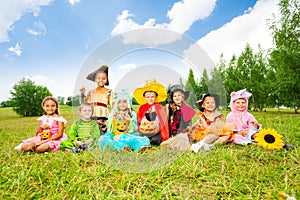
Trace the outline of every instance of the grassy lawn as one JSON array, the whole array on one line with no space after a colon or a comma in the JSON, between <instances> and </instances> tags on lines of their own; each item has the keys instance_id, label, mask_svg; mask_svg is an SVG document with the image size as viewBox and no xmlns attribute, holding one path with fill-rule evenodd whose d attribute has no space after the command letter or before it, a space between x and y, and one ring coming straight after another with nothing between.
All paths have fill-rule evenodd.
<instances>
[{"instance_id":1,"label":"grassy lawn","mask_svg":"<svg viewBox=\"0 0 300 200\"><path fill-rule=\"evenodd\" d=\"M300 115L294 115L292 111L286 110L279 113L275 111L261 112L252 112L264 128L272 128L282 134L286 142L295 146L295 150L287 150L283 149L277 151L267 150L255 145L241 146L228 144L215 146L211 151L198 153L186 152L182 154L175 152L169 152L159 148L155 148L151 151L138 154L131 152L112 152L96 150L79 154L74 154L60 151L44 154L15 152L14 148L21 140L35 135L37 124L36 117L29 117L25 118L17 116L10 108L0 108L0 129L1 145L0 154L1 160L0 199L160 199L280 199L278 192L284 192L299 199L300 195ZM67 134L74 120L71 107L62 106L59 111L68 121L66 129Z\"/></svg>"}]
</instances>

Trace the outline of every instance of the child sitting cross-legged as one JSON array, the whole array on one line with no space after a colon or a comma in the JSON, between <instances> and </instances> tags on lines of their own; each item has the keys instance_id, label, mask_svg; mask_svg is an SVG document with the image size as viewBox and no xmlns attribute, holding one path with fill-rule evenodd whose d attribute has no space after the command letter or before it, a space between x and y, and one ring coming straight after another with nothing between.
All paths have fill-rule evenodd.
<instances>
[{"instance_id":1,"label":"child sitting cross-legged","mask_svg":"<svg viewBox=\"0 0 300 200\"><path fill-rule=\"evenodd\" d=\"M64 141L60 144L61 149L65 151L71 151L75 153L85 150L89 147L93 146L93 142L100 137L100 130L97 122L93 120L91 120L92 112L93 114L93 109L91 105L87 103L84 103L80 105L79 110L80 118L78 121L74 122L71 128L69 136L69 139Z\"/></svg>"},{"instance_id":2,"label":"child sitting cross-legged","mask_svg":"<svg viewBox=\"0 0 300 200\"><path fill-rule=\"evenodd\" d=\"M193 137L198 142L192 145L191 148L193 152L198 152L202 147L204 150L208 150L213 147L213 145L218 143L223 144L228 142L232 140L233 136L233 126L226 126L222 119L223 115L217 110L219 106L219 96L215 94L202 94L200 98L197 102L199 107L200 112L198 112L198 120L195 125L196 125L196 132Z\"/></svg>"},{"instance_id":3,"label":"child sitting cross-legged","mask_svg":"<svg viewBox=\"0 0 300 200\"><path fill-rule=\"evenodd\" d=\"M107 132L99 138L99 145L101 149L107 149L121 151L125 151L132 150L135 152L140 152L145 150L151 148L150 144L150 140L145 136L140 136L137 131L138 131L137 121L136 114L132 108L131 102L131 98L128 93L124 88L121 92L117 93L114 99L113 108L106 123L107 127Z\"/></svg>"}]
</instances>

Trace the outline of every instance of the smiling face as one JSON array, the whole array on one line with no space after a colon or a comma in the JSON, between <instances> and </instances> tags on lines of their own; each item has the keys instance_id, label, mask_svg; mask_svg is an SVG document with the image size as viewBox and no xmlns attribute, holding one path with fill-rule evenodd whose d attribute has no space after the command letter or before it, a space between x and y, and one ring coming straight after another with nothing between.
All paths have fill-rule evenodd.
<instances>
[{"instance_id":1,"label":"smiling face","mask_svg":"<svg viewBox=\"0 0 300 200\"><path fill-rule=\"evenodd\" d=\"M247 103L245 99L243 98L239 98L241 99L237 99L233 102L234 108L238 111L244 111L247 107Z\"/></svg>"},{"instance_id":2,"label":"smiling face","mask_svg":"<svg viewBox=\"0 0 300 200\"><path fill-rule=\"evenodd\" d=\"M203 107L205 111L209 112L213 112L216 108L216 105L214 97L208 96L204 99L203 105L202 103L202 107Z\"/></svg>"},{"instance_id":3,"label":"smiling face","mask_svg":"<svg viewBox=\"0 0 300 200\"><path fill-rule=\"evenodd\" d=\"M157 99L157 94L155 92L149 91L147 92L145 92L144 97L146 101L149 105L153 105L154 104L156 99Z\"/></svg>"},{"instance_id":4,"label":"smiling face","mask_svg":"<svg viewBox=\"0 0 300 200\"><path fill-rule=\"evenodd\" d=\"M57 106L56 102L50 99L46 100L43 104L43 109L48 116L55 114L56 109L57 111Z\"/></svg>"},{"instance_id":5,"label":"smiling face","mask_svg":"<svg viewBox=\"0 0 300 200\"><path fill-rule=\"evenodd\" d=\"M107 77L106 73L102 72L98 72L95 77L95 81L99 87L103 87L107 82Z\"/></svg>"},{"instance_id":6,"label":"smiling face","mask_svg":"<svg viewBox=\"0 0 300 200\"><path fill-rule=\"evenodd\" d=\"M172 98L175 104L180 105L181 105L184 100L184 93L183 92L178 90L179 91L175 91L173 94Z\"/></svg>"}]
</instances>

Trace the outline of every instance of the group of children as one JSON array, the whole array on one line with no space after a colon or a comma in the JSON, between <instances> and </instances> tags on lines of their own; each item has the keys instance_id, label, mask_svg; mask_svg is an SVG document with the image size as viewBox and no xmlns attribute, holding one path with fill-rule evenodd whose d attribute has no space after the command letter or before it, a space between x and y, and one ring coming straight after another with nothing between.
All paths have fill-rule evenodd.
<instances>
[{"instance_id":1,"label":"group of children","mask_svg":"<svg viewBox=\"0 0 300 200\"><path fill-rule=\"evenodd\" d=\"M202 148L207 151L215 144L233 143L243 145L253 143L256 133L260 131L261 126L256 120L253 115L248 112L248 99L252 95L245 90L246 89L231 93L231 98L230 105L231 111L226 118L226 122L223 121L224 115L217 111L220 103L218 95L214 94L202 94L197 102L199 112L197 112L184 101L189 97L189 91L185 91L180 85L172 85L167 92L163 85L153 80L147 80L144 86L135 89L133 95L135 99L140 105L136 114L132 106L132 98L125 89L117 93L105 87L109 85L108 76L108 66L102 65L101 67L87 76L88 79L96 83L97 87L88 93L84 102L80 105L79 109L80 119L74 122L69 133L69 138L64 132L64 128L66 121L58 112L58 103L56 99L52 97L46 97L42 103L42 107L45 113L42 117L38 118L39 124L35 137L23 140L21 144L14 148L17 150L41 152L60 150L78 152L96 146L102 149L107 149L121 151L129 151L140 152L150 148L154 145L187 150L189 149L196 153ZM170 98L164 107L161 103L166 101L169 94ZM196 122L192 124L193 116L197 116ZM177 144L184 144L186 148L180 148Z\"/></svg>"}]
</instances>

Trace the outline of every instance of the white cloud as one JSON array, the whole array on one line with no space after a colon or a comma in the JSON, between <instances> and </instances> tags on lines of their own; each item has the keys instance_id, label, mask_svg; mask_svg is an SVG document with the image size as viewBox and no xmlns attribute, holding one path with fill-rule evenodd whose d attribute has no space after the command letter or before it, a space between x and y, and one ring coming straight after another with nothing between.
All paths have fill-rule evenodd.
<instances>
[{"instance_id":1,"label":"white cloud","mask_svg":"<svg viewBox=\"0 0 300 200\"><path fill-rule=\"evenodd\" d=\"M73 5L77 3L80 3L80 0L69 0L69 2L72 6Z\"/></svg>"},{"instance_id":2,"label":"white cloud","mask_svg":"<svg viewBox=\"0 0 300 200\"><path fill-rule=\"evenodd\" d=\"M141 25L135 22L131 19L129 18L133 17L133 13L132 15L128 10L124 10L121 15L120 14L117 18L118 23L117 24L112 31L111 34L114 35L120 34L125 32L138 29L151 28L163 28L167 27L165 25L155 24L155 19L153 18L148 19L145 23Z\"/></svg>"},{"instance_id":3,"label":"white cloud","mask_svg":"<svg viewBox=\"0 0 300 200\"><path fill-rule=\"evenodd\" d=\"M34 16L38 16L40 11L40 7L49 5L53 0L28 0L24 1L16 0L9 0L11 1L6 1L1 3L0 10L1 15L0 16L0 43L5 42L9 42L8 32L12 30L13 30L13 24L17 21L26 13L33 13Z\"/></svg>"},{"instance_id":4,"label":"white cloud","mask_svg":"<svg viewBox=\"0 0 300 200\"><path fill-rule=\"evenodd\" d=\"M168 11L167 15L170 19L170 23L157 24L155 18L151 18L147 20L144 24L139 24L132 19L133 15L128 10L124 10L121 15L117 16L117 23L111 33L113 35L121 34L132 30L141 29L141 31L145 30L143 33L123 35L125 43L137 44L141 43L149 46L153 46L161 44L165 44L170 43L178 39L178 32L179 33L183 33L188 30L193 23L198 20L203 19L209 16L212 12L216 4L216 0L208 0L204 1L194 0L183 0L174 4L172 8ZM172 37L163 38L155 34L160 32L153 32L149 31L149 28L164 29L175 31L177 34L172 34Z\"/></svg>"},{"instance_id":5,"label":"white cloud","mask_svg":"<svg viewBox=\"0 0 300 200\"><path fill-rule=\"evenodd\" d=\"M15 55L20 56L21 56L22 52L22 49L19 43L16 43L15 47L9 47L9 49L7 49Z\"/></svg>"},{"instance_id":6,"label":"white cloud","mask_svg":"<svg viewBox=\"0 0 300 200\"><path fill-rule=\"evenodd\" d=\"M175 3L171 9L172 10L169 10L167 15L170 19L171 20L167 27L168 29L181 33L183 33L189 29L192 24L196 21L204 19L210 15L213 11L215 7L216 3L216 0L208 0L204 1L194 0L182 0L182 1Z\"/></svg>"},{"instance_id":7,"label":"white cloud","mask_svg":"<svg viewBox=\"0 0 300 200\"><path fill-rule=\"evenodd\" d=\"M205 50L214 61L218 61L222 52L224 54L224 58L229 61L234 53L237 57L244 49L248 42L255 52L258 51L258 46L260 43L261 49L265 50L273 47L271 31L269 29L267 22L268 19L273 19L273 14L278 17L279 13L278 6L279 0L259 0L252 9L248 9L244 14L235 18L230 22L224 25L220 28L216 30L212 31L198 41L198 44L205 49Z\"/></svg>"},{"instance_id":8,"label":"white cloud","mask_svg":"<svg viewBox=\"0 0 300 200\"><path fill-rule=\"evenodd\" d=\"M28 27L27 31L28 33L33 35L36 36L40 35L45 36L47 32L47 30L46 26L43 22L39 21L37 22L35 22L34 25L35 28L33 29L29 29Z\"/></svg>"}]
</instances>

